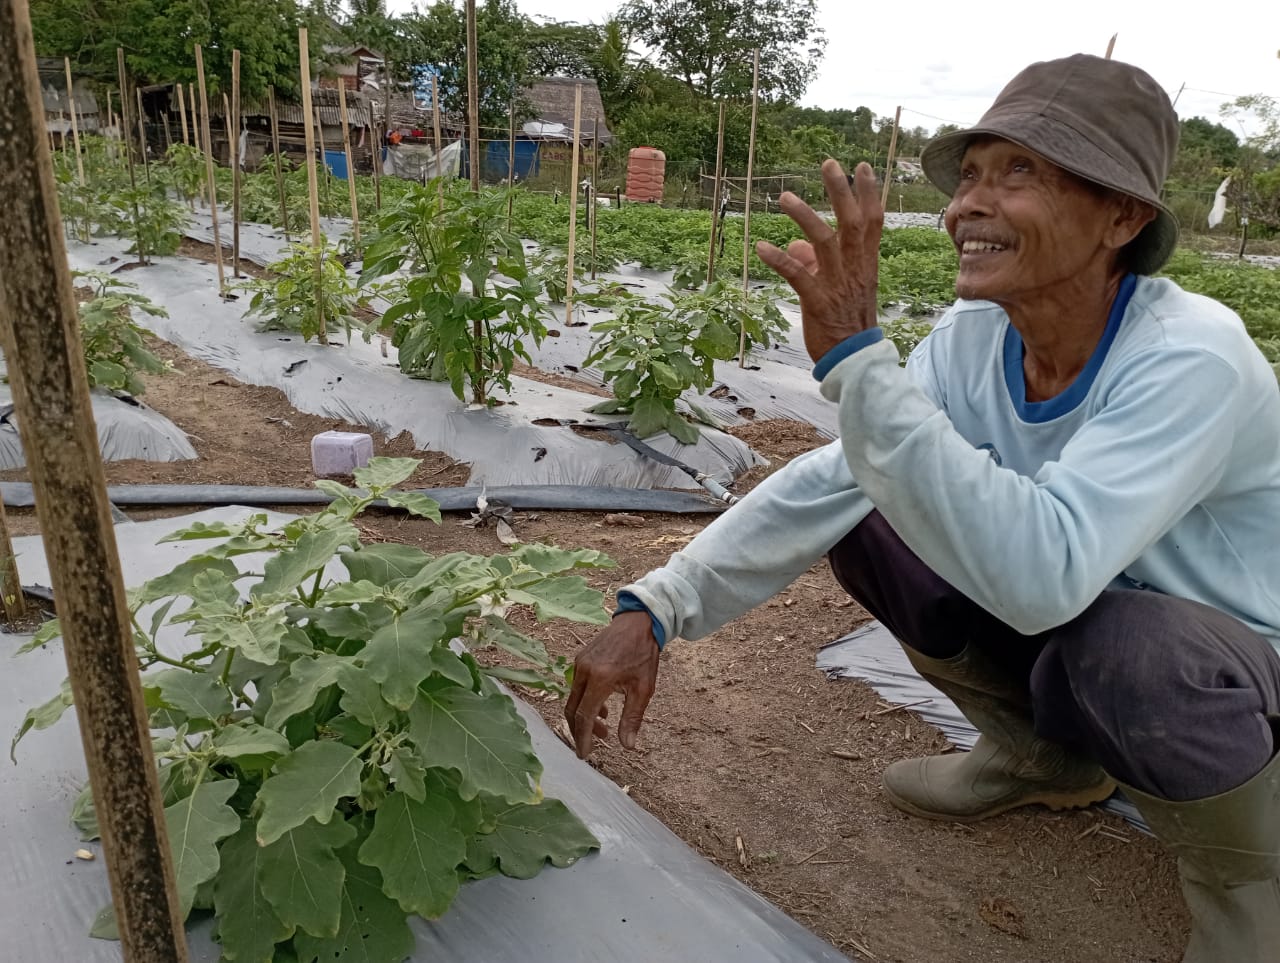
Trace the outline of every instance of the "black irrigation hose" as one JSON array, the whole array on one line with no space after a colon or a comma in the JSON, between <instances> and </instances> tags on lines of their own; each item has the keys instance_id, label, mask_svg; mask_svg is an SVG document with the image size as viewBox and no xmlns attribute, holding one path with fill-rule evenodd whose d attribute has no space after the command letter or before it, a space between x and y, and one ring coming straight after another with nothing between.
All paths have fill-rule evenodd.
<instances>
[{"instance_id":1,"label":"black irrigation hose","mask_svg":"<svg viewBox=\"0 0 1280 963\"><path fill-rule=\"evenodd\" d=\"M483 493L488 499L504 503L517 510L610 511L642 511L687 514L719 513L724 505L695 492L594 486L538 485L530 486L461 487L419 490L438 502L442 511L466 511L475 509L478 497ZM113 505L139 507L214 505L283 506L328 504L333 499L319 490L271 487L222 485L125 485L108 487L108 498ZM0 486L0 498L10 507L34 507L34 501L29 483L3 482Z\"/></svg>"}]
</instances>

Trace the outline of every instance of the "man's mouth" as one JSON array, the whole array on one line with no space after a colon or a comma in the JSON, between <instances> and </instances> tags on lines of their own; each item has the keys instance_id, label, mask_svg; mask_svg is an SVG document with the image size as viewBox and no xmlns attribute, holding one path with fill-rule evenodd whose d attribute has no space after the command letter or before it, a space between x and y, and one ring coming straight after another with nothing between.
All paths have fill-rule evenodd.
<instances>
[{"instance_id":1,"label":"man's mouth","mask_svg":"<svg viewBox=\"0 0 1280 963\"><path fill-rule=\"evenodd\" d=\"M974 254L994 253L1006 250L1006 246L995 242L985 241L968 240L964 242L961 247L961 253L965 255Z\"/></svg>"}]
</instances>

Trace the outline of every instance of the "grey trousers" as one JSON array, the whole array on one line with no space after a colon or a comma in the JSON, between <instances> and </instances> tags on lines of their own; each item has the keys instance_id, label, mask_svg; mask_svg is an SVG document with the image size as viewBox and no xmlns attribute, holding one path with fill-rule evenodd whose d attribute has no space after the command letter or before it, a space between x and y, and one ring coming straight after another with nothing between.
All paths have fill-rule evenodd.
<instances>
[{"instance_id":1,"label":"grey trousers","mask_svg":"<svg viewBox=\"0 0 1280 963\"><path fill-rule=\"evenodd\" d=\"M1021 635L947 584L904 544L879 512L873 512L829 552L834 576L846 591L889 629L902 644L932 658L950 658L970 644L981 648L1027 684L1037 734L1095 758L1111 776L1150 794L1175 801L1198 799L1232 790L1260 771L1277 750L1268 718L1280 717L1280 656L1270 643L1238 620L1212 607L1152 591L1107 590L1083 613L1064 625L1034 636Z\"/></svg>"}]
</instances>

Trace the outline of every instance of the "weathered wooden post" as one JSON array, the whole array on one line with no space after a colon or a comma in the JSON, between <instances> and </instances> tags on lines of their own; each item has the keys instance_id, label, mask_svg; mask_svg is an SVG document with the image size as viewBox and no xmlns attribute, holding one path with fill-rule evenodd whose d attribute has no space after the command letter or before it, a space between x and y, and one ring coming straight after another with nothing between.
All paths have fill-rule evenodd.
<instances>
[{"instance_id":1,"label":"weathered wooden post","mask_svg":"<svg viewBox=\"0 0 1280 963\"><path fill-rule=\"evenodd\" d=\"M24 429L22 436L59 615L72 692L100 827L125 960L135 963L184 963L188 959L131 629L131 620L120 570L79 333L78 316L61 232L52 167L44 148L45 125L27 0L0 1L0 195L6 199L6 216L0 231L0 340L8 360L15 407Z\"/></svg>"},{"instance_id":2,"label":"weathered wooden post","mask_svg":"<svg viewBox=\"0 0 1280 963\"><path fill-rule=\"evenodd\" d=\"M707 279L708 285L713 281L716 257L717 239L719 228L720 195L722 187L725 126L725 102L721 101L719 108L716 163L714 175L711 211L710 249L708 258Z\"/></svg>"},{"instance_id":3,"label":"weathered wooden post","mask_svg":"<svg viewBox=\"0 0 1280 963\"><path fill-rule=\"evenodd\" d=\"M346 167L350 209L352 221L352 237L357 250L360 245L360 235L358 205L355 177L350 139L349 118L345 93L345 83L339 78L338 90L339 96L340 119L342 124L343 145Z\"/></svg>"},{"instance_id":4,"label":"weathered wooden post","mask_svg":"<svg viewBox=\"0 0 1280 963\"><path fill-rule=\"evenodd\" d=\"M591 237L591 279L595 281L597 273L597 243L598 239L597 226L598 213L596 199L598 191L600 147L599 134L599 115L594 117L591 191L589 193L589 201L590 205L588 214Z\"/></svg>"},{"instance_id":5,"label":"weathered wooden post","mask_svg":"<svg viewBox=\"0 0 1280 963\"><path fill-rule=\"evenodd\" d=\"M208 100L201 45L194 45L200 100L200 112L201 128L204 151L209 207L212 221L213 243L220 296L225 297L225 278L219 228L217 203L216 180L212 155Z\"/></svg>"},{"instance_id":6,"label":"weathered wooden post","mask_svg":"<svg viewBox=\"0 0 1280 963\"><path fill-rule=\"evenodd\" d=\"M187 114L183 85L179 83L175 85L175 92L179 107L182 141L184 145L189 145Z\"/></svg>"},{"instance_id":7,"label":"weathered wooden post","mask_svg":"<svg viewBox=\"0 0 1280 963\"><path fill-rule=\"evenodd\" d=\"M432 79L433 142L435 155L436 174L438 187L438 206L443 211L444 199L444 175L441 156L442 143L441 130L441 115L439 103L438 77L433 72Z\"/></svg>"},{"instance_id":8,"label":"weathered wooden post","mask_svg":"<svg viewBox=\"0 0 1280 963\"><path fill-rule=\"evenodd\" d=\"M896 110L887 157L881 203L883 208L887 205L892 179L892 174L896 158L896 148L902 107L898 106Z\"/></svg>"},{"instance_id":9,"label":"weathered wooden post","mask_svg":"<svg viewBox=\"0 0 1280 963\"><path fill-rule=\"evenodd\" d=\"M290 234L288 216L287 198L283 176L280 148L278 116L274 93L274 86L268 86L268 102L269 108L275 173L281 209L282 226L286 241L290 243Z\"/></svg>"},{"instance_id":10,"label":"weathered wooden post","mask_svg":"<svg viewBox=\"0 0 1280 963\"><path fill-rule=\"evenodd\" d=\"M233 229L233 273L236 278L240 278L240 228L241 206L240 122L240 70L241 52L237 48L232 51L232 85L230 123L230 146L233 192L232 207Z\"/></svg>"},{"instance_id":11,"label":"weathered wooden post","mask_svg":"<svg viewBox=\"0 0 1280 963\"><path fill-rule=\"evenodd\" d=\"M140 214L136 198L136 173L132 149L130 143L127 86L127 80L123 47L117 47L117 59L121 105L122 144L126 155L131 188L134 229L140 263L146 263L140 225Z\"/></svg>"},{"instance_id":12,"label":"weathered wooden post","mask_svg":"<svg viewBox=\"0 0 1280 963\"><path fill-rule=\"evenodd\" d=\"M754 50L752 107L744 202L742 287L745 294L749 292L750 229L751 207L753 184L753 169L758 113L759 49ZM740 328L739 361L740 368L745 368L746 356L746 336L745 323Z\"/></svg>"},{"instance_id":13,"label":"weathered wooden post","mask_svg":"<svg viewBox=\"0 0 1280 963\"><path fill-rule=\"evenodd\" d=\"M577 223L579 158L582 97L582 85L578 83L575 87L575 98L573 140L573 151L570 171L571 189L569 193L569 228L567 254L567 273L565 298L566 306L566 325L573 326L573 300L575 269L575 252Z\"/></svg>"},{"instance_id":14,"label":"weathered wooden post","mask_svg":"<svg viewBox=\"0 0 1280 963\"><path fill-rule=\"evenodd\" d=\"M312 127L312 106L308 35L307 27L299 28L300 71L303 120L308 169L309 210L312 245L315 253L316 267L318 328L317 340L327 346L326 324L323 310L322 287L323 251L320 232L318 188L315 161L315 136Z\"/></svg>"},{"instance_id":15,"label":"weathered wooden post","mask_svg":"<svg viewBox=\"0 0 1280 963\"><path fill-rule=\"evenodd\" d=\"M476 0L466 0L467 72L468 102L468 147L471 190L478 193L480 186L480 167L478 51Z\"/></svg>"}]
</instances>

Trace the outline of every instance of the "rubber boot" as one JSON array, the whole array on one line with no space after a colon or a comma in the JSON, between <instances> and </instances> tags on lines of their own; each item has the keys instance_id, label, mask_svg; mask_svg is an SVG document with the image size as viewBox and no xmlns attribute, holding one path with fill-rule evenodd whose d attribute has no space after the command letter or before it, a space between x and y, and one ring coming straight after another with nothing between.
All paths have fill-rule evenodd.
<instances>
[{"instance_id":1,"label":"rubber boot","mask_svg":"<svg viewBox=\"0 0 1280 963\"><path fill-rule=\"evenodd\" d=\"M979 821L1021 806L1039 804L1057 810L1083 807L1108 799L1117 785L1098 764L1034 734L1027 688L1012 678L1009 673L972 645L950 659L933 659L905 647L908 657L922 677L948 696L981 733L972 751L906 760L891 764L882 775L883 787L891 803L901 810L923 818L964 823Z\"/></svg>"},{"instance_id":2,"label":"rubber boot","mask_svg":"<svg viewBox=\"0 0 1280 963\"><path fill-rule=\"evenodd\" d=\"M1175 803L1126 786L1122 786L1159 840L1177 856L1183 893L1192 917L1192 932L1182 963L1274 963L1280 959L1280 755L1275 756L1265 768L1241 786L1217 796ZM1280 747L1280 720L1271 723Z\"/></svg>"}]
</instances>

